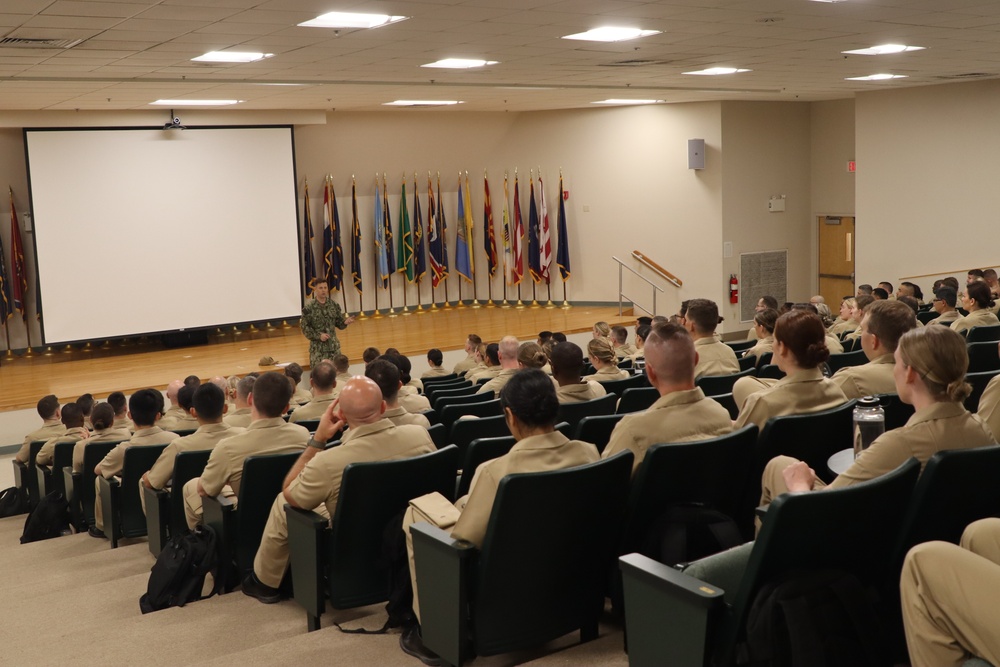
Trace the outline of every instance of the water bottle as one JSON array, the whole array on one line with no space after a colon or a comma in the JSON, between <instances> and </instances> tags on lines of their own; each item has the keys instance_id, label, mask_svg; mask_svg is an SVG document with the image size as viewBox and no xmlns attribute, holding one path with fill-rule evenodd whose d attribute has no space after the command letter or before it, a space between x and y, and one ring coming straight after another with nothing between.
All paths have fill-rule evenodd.
<instances>
[{"instance_id":1,"label":"water bottle","mask_svg":"<svg viewBox=\"0 0 1000 667\"><path fill-rule=\"evenodd\" d=\"M868 448L872 442L885 432L885 414L877 396L867 396L859 399L853 412L854 434L854 451L855 459L864 450Z\"/></svg>"}]
</instances>

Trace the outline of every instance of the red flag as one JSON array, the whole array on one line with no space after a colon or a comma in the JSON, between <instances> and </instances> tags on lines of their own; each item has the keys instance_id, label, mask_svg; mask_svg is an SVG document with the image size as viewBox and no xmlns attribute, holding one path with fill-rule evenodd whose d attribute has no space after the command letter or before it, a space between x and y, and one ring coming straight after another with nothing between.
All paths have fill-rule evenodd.
<instances>
[{"instance_id":1,"label":"red flag","mask_svg":"<svg viewBox=\"0 0 1000 667\"><path fill-rule=\"evenodd\" d=\"M518 176L515 171L515 179L513 205L514 222L513 237L511 240L513 259L512 276L511 285L516 285L520 283L524 275L522 249L524 230L521 213L519 194Z\"/></svg>"},{"instance_id":2,"label":"red flag","mask_svg":"<svg viewBox=\"0 0 1000 667\"><path fill-rule=\"evenodd\" d=\"M484 224L485 228L484 239L484 245L487 257L489 273L491 277L495 275L498 263L497 251L490 194L488 181L484 175Z\"/></svg>"}]
</instances>

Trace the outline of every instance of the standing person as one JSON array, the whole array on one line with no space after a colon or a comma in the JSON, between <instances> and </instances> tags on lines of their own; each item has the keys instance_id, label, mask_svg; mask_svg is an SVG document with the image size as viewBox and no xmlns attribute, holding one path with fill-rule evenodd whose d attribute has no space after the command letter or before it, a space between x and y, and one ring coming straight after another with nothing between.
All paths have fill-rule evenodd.
<instances>
[{"instance_id":1,"label":"standing person","mask_svg":"<svg viewBox=\"0 0 1000 667\"><path fill-rule=\"evenodd\" d=\"M303 334L310 342L310 367L315 367L324 359L331 359L340 352L340 345L335 329L344 330L356 320L354 316L346 317L339 305L329 299L329 288L326 280L321 278L316 280L314 288L314 300L310 301L303 309L300 325Z\"/></svg>"}]
</instances>

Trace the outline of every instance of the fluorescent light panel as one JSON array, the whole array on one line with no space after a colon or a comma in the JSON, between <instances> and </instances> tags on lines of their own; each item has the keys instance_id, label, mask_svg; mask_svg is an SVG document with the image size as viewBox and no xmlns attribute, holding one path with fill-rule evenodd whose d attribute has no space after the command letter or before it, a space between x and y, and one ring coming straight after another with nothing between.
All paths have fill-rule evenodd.
<instances>
[{"instance_id":1,"label":"fluorescent light panel","mask_svg":"<svg viewBox=\"0 0 1000 667\"><path fill-rule=\"evenodd\" d=\"M713 67L702 70L685 72L682 74L691 75L710 76L749 72L753 70L748 69L721 67Z\"/></svg>"},{"instance_id":2,"label":"fluorescent light panel","mask_svg":"<svg viewBox=\"0 0 1000 667\"><path fill-rule=\"evenodd\" d=\"M382 103L386 106L444 106L461 104L461 101L449 100L396 100L392 102Z\"/></svg>"},{"instance_id":3,"label":"fluorescent light panel","mask_svg":"<svg viewBox=\"0 0 1000 667\"><path fill-rule=\"evenodd\" d=\"M253 52L221 51L212 51L191 59L192 61L203 62L236 63L249 63L272 57L274 54L267 53Z\"/></svg>"},{"instance_id":4,"label":"fluorescent light panel","mask_svg":"<svg viewBox=\"0 0 1000 667\"><path fill-rule=\"evenodd\" d=\"M303 27L338 28L346 29L350 28L365 29L374 28L404 20L410 17L373 14L336 12L331 12L319 16L314 19L298 24Z\"/></svg>"},{"instance_id":5,"label":"fluorescent light panel","mask_svg":"<svg viewBox=\"0 0 1000 667\"><path fill-rule=\"evenodd\" d=\"M866 48L852 50L842 51L841 54L860 55L882 55L893 54L912 51L924 50L926 47L897 44L884 44Z\"/></svg>"},{"instance_id":6,"label":"fluorescent light panel","mask_svg":"<svg viewBox=\"0 0 1000 667\"><path fill-rule=\"evenodd\" d=\"M179 106L212 106L233 105L243 102L243 100L203 100L185 99L177 100L162 99L149 103L153 105L170 106L174 107Z\"/></svg>"},{"instance_id":7,"label":"fluorescent light panel","mask_svg":"<svg viewBox=\"0 0 1000 667\"><path fill-rule=\"evenodd\" d=\"M585 32L564 36L563 39L568 39L601 42L614 42L625 41L660 33L662 31L652 30L644 30L636 28L610 27L599 27Z\"/></svg>"},{"instance_id":8,"label":"fluorescent light panel","mask_svg":"<svg viewBox=\"0 0 1000 667\"><path fill-rule=\"evenodd\" d=\"M446 58L435 62L422 65L421 67L434 68L461 69L467 69L481 67L489 65L498 64L498 61L481 60L475 59L451 58Z\"/></svg>"},{"instance_id":9,"label":"fluorescent light panel","mask_svg":"<svg viewBox=\"0 0 1000 667\"><path fill-rule=\"evenodd\" d=\"M664 100L646 99L607 99L605 100L592 102L594 104L623 105L639 105L663 103L665 102Z\"/></svg>"},{"instance_id":10,"label":"fluorescent light panel","mask_svg":"<svg viewBox=\"0 0 1000 667\"><path fill-rule=\"evenodd\" d=\"M908 78L906 75L900 75L885 73L874 74L865 76L853 77L848 77L844 80L861 81L878 81L895 79Z\"/></svg>"}]
</instances>

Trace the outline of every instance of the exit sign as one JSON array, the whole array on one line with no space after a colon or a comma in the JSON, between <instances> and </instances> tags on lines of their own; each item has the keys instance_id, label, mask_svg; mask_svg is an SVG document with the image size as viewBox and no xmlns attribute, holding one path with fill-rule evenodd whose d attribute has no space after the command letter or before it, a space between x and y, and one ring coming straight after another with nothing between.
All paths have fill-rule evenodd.
<instances>
[{"instance_id":1,"label":"exit sign","mask_svg":"<svg viewBox=\"0 0 1000 667\"><path fill-rule=\"evenodd\" d=\"M847 171L851 173L852 173L856 172L857 166L856 161L852 160L847 162Z\"/></svg>"}]
</instances>

